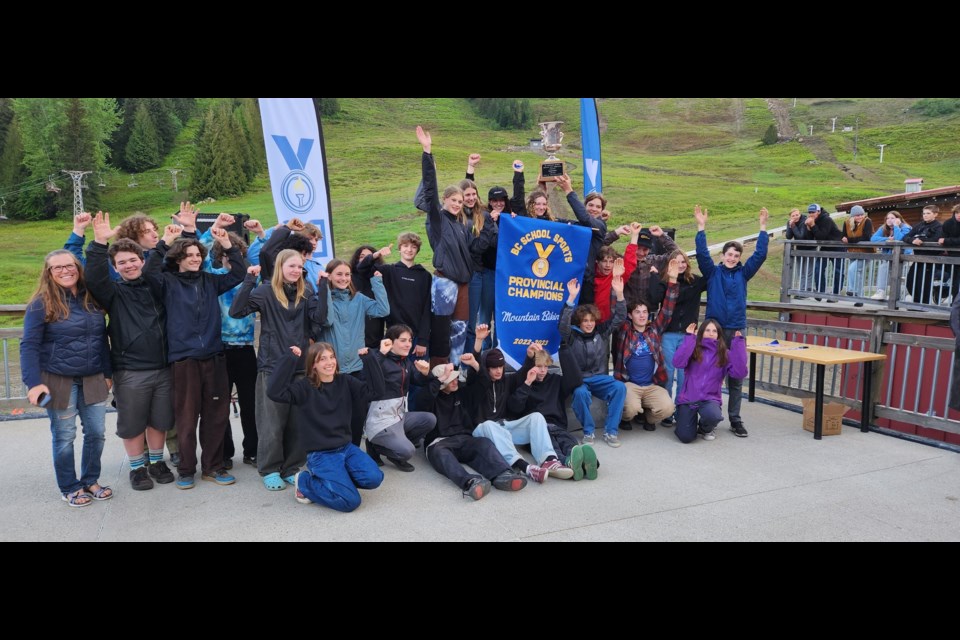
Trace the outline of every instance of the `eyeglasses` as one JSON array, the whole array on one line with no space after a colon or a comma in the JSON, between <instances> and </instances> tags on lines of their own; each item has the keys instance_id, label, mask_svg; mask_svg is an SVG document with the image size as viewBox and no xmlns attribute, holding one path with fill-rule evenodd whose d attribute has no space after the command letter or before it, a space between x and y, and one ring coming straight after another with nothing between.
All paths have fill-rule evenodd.
<instances>
[{"instance_id":1,"label":"eyeglasses","mask_svg":"<svg viewBox=\"0 0 960 640\"><path fill-rule=\"evenodd\" d=\"M76 271L78 267L74 264L69 264L65 265L56 265L49 267L50 271L53 273L61 273L65 271Z\"/></svg>"}]
</instances>

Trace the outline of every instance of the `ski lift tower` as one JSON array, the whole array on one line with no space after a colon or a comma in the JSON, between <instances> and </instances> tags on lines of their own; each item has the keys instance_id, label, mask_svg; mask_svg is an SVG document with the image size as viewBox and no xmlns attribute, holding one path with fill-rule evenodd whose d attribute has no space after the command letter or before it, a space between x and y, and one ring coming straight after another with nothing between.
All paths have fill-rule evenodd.
<instances>
[{"instance_id":1,"label":"ski lift tower","mask_svg":"<svg viewBox=\"0 0 960 640\"><path fill-rule=\"evenodd\" d=\"M92 173L91 171L65 170L61 170L62 172L67 174L72 178L74 190L73 207L73 215L76 216L80 214L83 210L82 184L81 183L83 176Z\"/></svg>"}]
</instances>

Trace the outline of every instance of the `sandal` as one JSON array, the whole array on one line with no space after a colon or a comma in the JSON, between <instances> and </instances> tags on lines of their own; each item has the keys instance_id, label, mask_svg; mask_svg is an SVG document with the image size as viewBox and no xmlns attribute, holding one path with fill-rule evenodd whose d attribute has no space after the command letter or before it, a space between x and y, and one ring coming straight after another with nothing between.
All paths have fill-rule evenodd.
<instances>
[{"instance_id":1,"label":"sandal","mask_svg":"<svg viewBox=\"0 0 960 640\"><path fill-rule=\"evenodd\" d=\"M62 499L71 507L82 507L89 506L93 500L91 495L87 493L82 489L79 489L72 493L62 494Z\"/></svg>"},{"instance_id":2,"label":"sandal","mask_svg":"<svg viewBox=\"0 0 960 640\"><path fill-rule=\"evenodd\" d=\"M285 489L286 485L278 471L267 475L262 478L263 483L266 489L270 491L279 491Z\"/></svg>"},{"instance_id":3,"label":"sandal","mask_svg":"<svg viewBox=\"0 0 960 640\"><path fill-rule=\"evenodd\" d=\"M296 474L291 474L291 475L283 478L283 481L292 486L295 486L295 480Z\"/></svg>"},{"instance_id":4,"label":"sandal","mask_svg":"<svg viewBox=\"0 0 960 640\"><path fill-rule=\"evenodd\" d=\"M97 483L84 488L94 500L101 501L110 500L113 496L113 492L111 488L107 486L103 486ZM93 487L99 487L94 491Z\"/></svg>"}]
</instances>

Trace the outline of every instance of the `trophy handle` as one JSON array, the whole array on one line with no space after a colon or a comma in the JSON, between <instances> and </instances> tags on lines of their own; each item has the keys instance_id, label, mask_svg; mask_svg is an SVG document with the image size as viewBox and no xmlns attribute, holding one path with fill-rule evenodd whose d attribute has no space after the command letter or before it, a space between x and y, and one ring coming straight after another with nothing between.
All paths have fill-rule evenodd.
<instances>
[{"instance_id":1,"label":"trophy handle","mask_svg":"<svg viewBox=\"0 0 960 640\"><path fill-rule=\"evenodd\" d=\"M562 131L558 131L559 136L557 142L558 146L561 142L562 143L564 136L564 132Z\"/></svg>"}]
</instances>

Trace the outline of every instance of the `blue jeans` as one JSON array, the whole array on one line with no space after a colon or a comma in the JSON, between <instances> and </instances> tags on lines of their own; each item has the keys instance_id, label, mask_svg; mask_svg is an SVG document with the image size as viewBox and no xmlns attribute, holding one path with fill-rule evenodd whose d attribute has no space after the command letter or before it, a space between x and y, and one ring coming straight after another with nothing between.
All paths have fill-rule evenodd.
<instances>
[{"instance_id":1,"label":"blue jeans","mask_svg":"<svg viewBox=\"0 0 960 640\"><path fill-rule=\"evenodd\" d=\"M593 395L608 403L605 425L605 433L617 435L625 401L626 389L625 384L608 375L597 375L584 378L583 384L574 390L572 407L576 416L583 426L584 435L594 434L595 426L590 410Z\"/></svg>"},{"instance_id":2,"label":"blue jeans","mask_svg":"<svg viewBox=\"0 0 960 640\"><path fill-rule=\"evenodd\" d=\"M684 369L676 369L673 365L673 358L675 353L685 338L685 332L669 332L662 335L662 351L667 377L665 388L671 397L676 397L673 391L673 383L676 379L677 394L683 388L684 376Z\"/></svg>"},{"instance_id":3,"label":"blue jeans","mask_svg":"<svg viewBox=\"0 0 960 640\"><path fill-rule=\"evenodd\" d=\"M553 447L545 418L539 413L535 412L515 420L508 420L501 424L492 420L486 421L477 426L473 432L473 437L484 437L492 440L498 451L511 466L522 458L514 445L529 444L537 464L541 464L550 456L558 457Z\"/></svg>"},{"instance_id":4,"label":"blue jeans","mask_svg":"<svg viewBox=\"0 0 960 640\"><path fill-rule=\"evenodd\" d=\"M495 270L489 269L484 269L480 271L475 271L469 285L469 319L466 338L465 351L472 352L475 340L475 328L477 324L491 324L493 318L495 301ZM482 350L487 350L493 347L492 332L483 343Z\"/></svg>"},{"instance_id":5,"label":"blue jeans","mask_svg":"<svg viewBox=\"0 0 960 640\"><path fill-rule=\"evenodd\" d=\"M863 279L864 273L864 260L854 259L848 260L847 286L847 290L858 297L862 297L864 285Z\"/></svg>"},{"instance_id":6,"label":"blue jeans","mask_svg":"<svg viewBox=\"0 0 960 640\"><path fill-rule=\"evenodd\" d=\"M385 476L371 457L351 443L336 449L310 452L307 457L307 469L300 477L299 487L304 496L315 502L342 512L351 512L361 504L361 498L357 489L374 489L380 486Z\"/></svg>"},{"instance_id":7,"label":"blue jeans","mask_svg":"<svg viewBox=\"0 0 960 640\"><path fill-rule=\"evenodd\" d=\"M718 403L707 400L699 402L677 405L677 418L675 434L682 443L691 443L696 437L698 428L704 432L710 432L714 431L718 423L722 421L722 409Z\"/></svg>"},{"instance_id":8,"label":"blue jeans","mask_svg":"<svg viewBox=\"0 0 960 640\"><path fill-rule=\"evenodd\" d=\"M58 486L62 494L70 493L97 483L100 475L101 467L101 456L105 440L105 420L106 402L89 405L84 402L83 395L82 382L75 381L72 386L68 408L62 410L46 409L51 422L53 462ZM83 431L83 443L81 461L81 477L77 480L75 464L74 443L76 435L76 418L79 413Z\"/></svg>"}]
</instances>

